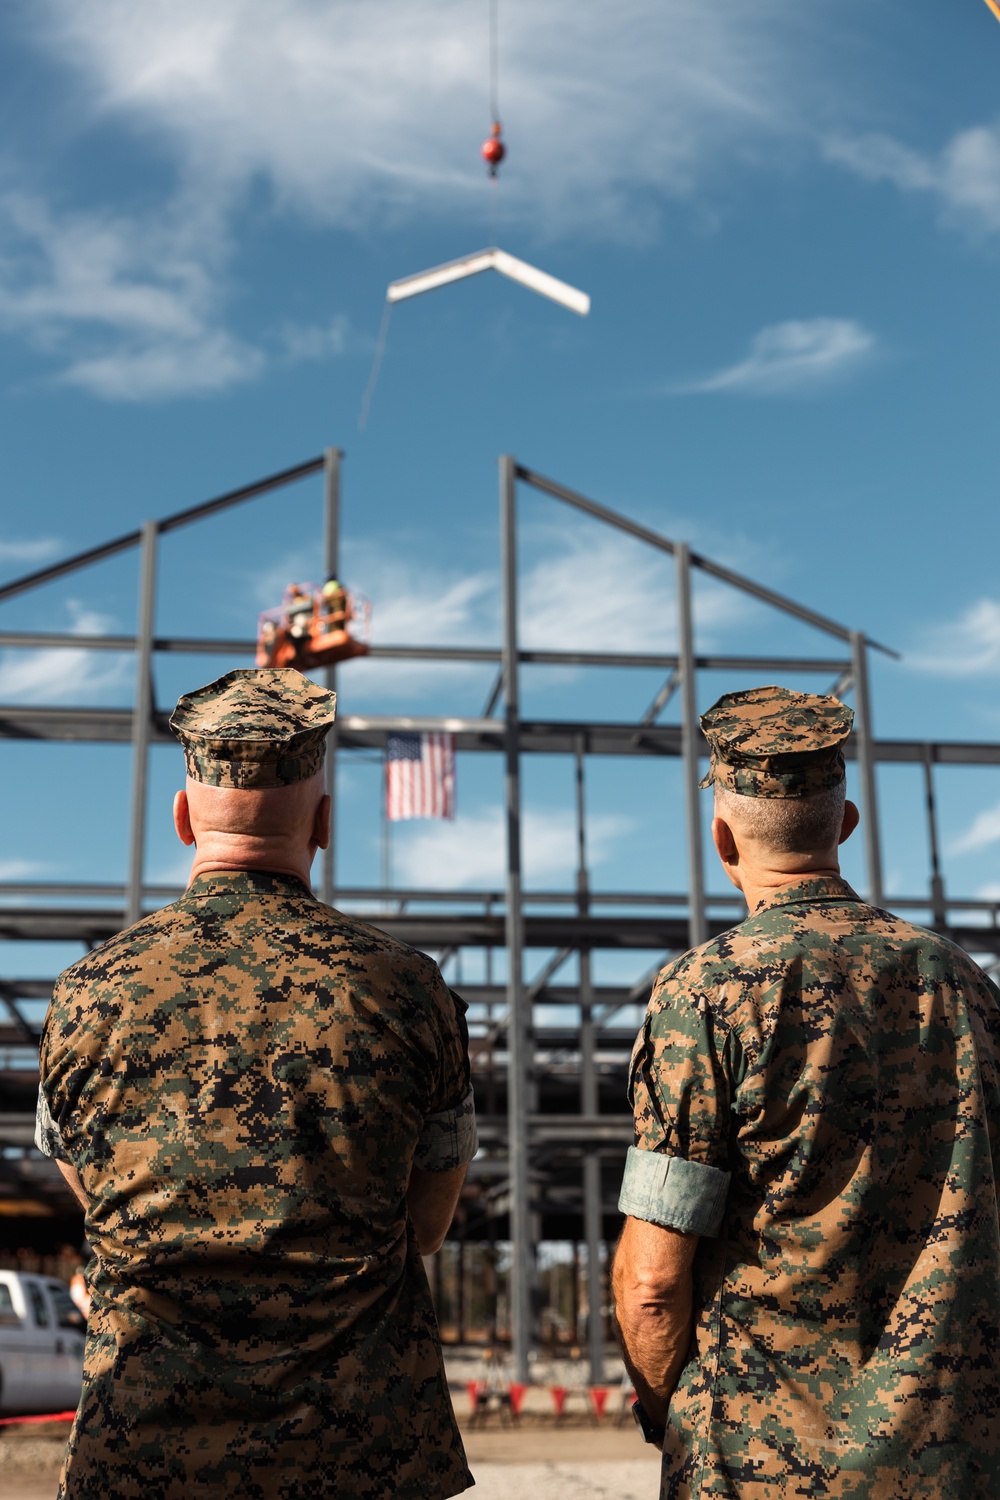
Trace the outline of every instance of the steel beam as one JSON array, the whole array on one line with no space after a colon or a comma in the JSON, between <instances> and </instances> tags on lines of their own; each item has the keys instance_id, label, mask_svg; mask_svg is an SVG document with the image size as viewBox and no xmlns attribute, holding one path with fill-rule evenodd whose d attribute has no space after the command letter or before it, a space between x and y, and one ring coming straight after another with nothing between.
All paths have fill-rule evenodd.
<instances>
[{"instance_id":1,"label":"steel beam","mask_svg":"<svg viewBox=\"0 0 1000 1500\"><path fill-rule=\"evenodd\" d=\"M517 477L534 488L566 503L630 535L656 549L675 555L679 544L631 519L523 466L517 465ZM701 555L689 551L690 564L743 592L826 633L848 642L852 633L848 628ZM867 644L893 657L898 657L898 652L865 637Z\"/></svg>"},{"instance_id":2,"label":"steel beam","mask_svg":"<svg viewBox=\"0 0 1000 1500\"><path fill-rule=\"evenodd\" d=\"M869 901L880 907L883 898L881 856L873 732L869 687L866 640L862 632L852 632L851 639L856 714L855 719L855 738L860 784Z\"/></svg>"},{"instance_id":3,"label":"steel beam","mask_svg":"<svg viewBox=\"0 0 1000 1500\"><path fill-rule=\"evenodd\" d=\"M681 729L676 725L583 721L537 721L521 719L518 726L521 753L573 755L580 734L584 735L587 755L653 755L676 757L682 756ZM0 705L0 739L127 744L131 742L132 716L131 709L54 707L24 704ZM504 754L506 725L503 719L432 715L344 715L339 721L339 749L383 749L390 734L451 731L460 750ZM1000 742L900 740L881 739L870 742L874 762L921 765L929 746L937 765L1000 766ZM162 744L177 744L168 726L168 712L157 712L154 719L151 741ZM844 745L846 759L858 759L858 736L854 733ZM699 737L699 753L707 755L707 748Z\"/></svg>"},{"instance_id":4,"label":"steel beam","mask_svg":"<svg viewBox=\"0 0 1000 1500\"><path fill-rule=\"evenodd\" d=\"M704 899L704 879L699 792L699 750L702 740L697 718L694 637L690 575L691 553L686 543L676 543L675 550L679 659L682 711L681 728L690 904L689 926L690 944L693 948L704 942L708 936Z\"/></svg>"},{"instance_id":5,"label":"steel beam","mask_svg":"<svg viewBox=\"0 0 1000 1500\"><path fill-rule=\"evenodd\" d=\"M325 480L324 489L324 566L326 578L339 577L340 502L342 450L331 446L324 453ZM338 741L338 725L335 719L327 737L324 767L326 792L330 799L330 823L328 847L322 853L321 897L326 904L333 904L336 890L336 839L337 835L336 772ZM337 668L331 664L325 670L325 685L329 691L336 691Z\"/></svg>"},{"instance_id":6,"label":"steel beam","mask_svg":"<svg viewBox=\"0 0 1000 1500\"><path fill-rule=\"evenodd\" d=\"M600 1159L595 1149L585 1151L582 1165L585 1238L587 1253L588 1317L588 1347L591 1384L600 1385L604 1380L601 1273L602 1214ZM584 944L579 951L580 1008L580 1112L585 1116L599 1115L599 1097L596 1064L596 1039L593 995L591 950ZM587 863L585 774L584 748L582 740L577 745L575 761L577 852L577 910L583 927L589 915L589 875Z\"/></svg>"},{"instance_id":7,"label":"steel beam","mask_svg":"<svg viewBox=\"0 0 1000 1500\"><path fill-rule=\"evenodd\" d=\"M529 1023L523 992L524 921L522 907L518 631L518 578L516 466L512 457L504 456L500 461L501 559L503 595L503 658L505 710L504 734L507 867L505 929L507 956L508 1056L508 1143L510 1173L512 1254L510 1284L513 1366L516 1381L528 1383L532 1337L531 1288L533 1277L533 1248L530 1241L529 1163L526 1125L530 1082L530 1046Z\"/></svg>"},{"instance_id":8,"label":"steel beam","mask_svg":"<svg viewBox=\"0 0 1000 1500\"><path fill-rule=\"evenodd\" d=\"M187 525L318 472L324 465L323 458L316 458L167 516L154 523L161 534ZM78 570L140 545L143 540L144 528L139 528L93 548L88 549L47 567L22 576L0 587L0 601L57 579Z\"/></svg>"},{"instance_id":9,"label":"steel beam","mask_svg":"<svg viewBox=\"0 0 1000 1500\"><path fill-rule=\"evenodd\" d=\"M943 878L941 872L933 768L934 763L931 747L927 746L923 765L931 874L930 883L932 917L935 927L943 930L947 925L947 906Z\"/></svg>"},{"instance_id":10,"label":"steel beam","mask_svg":"<svg viewBox=\"0 0 1000 1500\"><path fill-rule=\"evenodd\" d=\"M140 576L135 685L135 707L131 722L133 760L130 817L129 856L125 917L125 925L130 926L142 916L142 892L147 804L149 742L155 708L152 671L157 567L158 529L156 521L146 520L141 530L142 544Z\"/></svg>"}]
</instances>

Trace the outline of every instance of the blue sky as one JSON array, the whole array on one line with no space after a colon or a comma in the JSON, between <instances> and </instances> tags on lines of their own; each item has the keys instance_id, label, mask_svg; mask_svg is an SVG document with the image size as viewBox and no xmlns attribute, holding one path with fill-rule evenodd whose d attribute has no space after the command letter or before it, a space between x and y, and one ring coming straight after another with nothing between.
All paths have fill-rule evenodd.
<instances>
[{"instance_id":1,"label":"blue sky","mask_svg":"<svg viewBox=\"0 0 1000 1500\"><path fill-rule=\"evenodd\" d=\"M477 153L488 128L487 0L215 0L210 8L187 0L14 0L0 13L0 569L5 577L339 444L345 448L345 572L373 601L377 641L497 640L496 456L503 451L897 647L903 662L873 661L878 733L980 739L1000 737L996 393L1000 375L995 283L1000 254L1000 28L982 1L738 0L500 1L500 110L510 153L492 190ZM673 645L670 565L539 498L524 501L525 637L541 646L594 642L641 650ZM160 630L244 635L290 577L320 572L318 482L165 542ZM29 792L8 815L2 875L123 877L126 752L6 745L10 778ZM594 882L607 887L681 887L680 816L671 767L593 765ZM594 311L583 320L493 276L397 308L367 429L357 428L388 281L489 243L499 243L591 293ZM500 877L499 765L464 757L459 772L460 817L454 828L414 824L396 835L395 874L486 886ZM939 776L948 887L955 894L999 893L1000 777L972 770ZM0 606L0 627L131 630L136 606L132 557ZM479 712L491 673L460 668L433 677L370 662L342 672L342 709ZM44 662L9 652L0 657L0 701L127 702L128 667L103 654ZM529 763L528 879L563 886L571 855L569 766ZM530 711L630 718L646 708L658 679L588 673L526 680ZM828 652L825 641L707 587L696 598L704 647ZM887 889L921 890L927 858L916 774L884 771ZM341 879L366 884L378 875L378 765L361 759L345 772ZM149 874L179 879L184 861L154 810ZM160 702L207 677L215 664L196 659L160 666ZM165 801L180 772L175 751L154 753L154 795ZM51 954L3 956L5 971L52 970ZM701 679L700 707L746 680Z\"/></svg>"}]
</instances>

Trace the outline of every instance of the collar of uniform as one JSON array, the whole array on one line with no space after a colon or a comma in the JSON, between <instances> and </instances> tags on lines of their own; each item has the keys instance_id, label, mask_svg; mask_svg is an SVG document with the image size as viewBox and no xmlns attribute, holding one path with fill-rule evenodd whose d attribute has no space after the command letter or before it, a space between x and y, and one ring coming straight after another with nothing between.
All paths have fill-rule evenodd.
<instances>
[{"instance_id":1,"label":"collar of uniform","mask_svg":"<svg viewBox=\"0 0 1000 1500\"><path fill-rule=\"evenodd\" d=\"M272 894L315 899L308 885L296 876L276 872L235 870L231 871L215 871L196 876L181 899L187 901L209 898L234 897L238 899Z\"/></svg>"},{"instance_id":2,"label":"collar of uniform","mask_svg":"<svg viewBox=\"0 0 1000 1500\"><path fill-rule=\"evenodd\" d=\"M836 876L818 875L804 878L775 891L772 896L763 898L750 915L755 916L776 907L825 901L832 901L860 903L863 899L841 878Z\"/></svg>"}]
</instances>

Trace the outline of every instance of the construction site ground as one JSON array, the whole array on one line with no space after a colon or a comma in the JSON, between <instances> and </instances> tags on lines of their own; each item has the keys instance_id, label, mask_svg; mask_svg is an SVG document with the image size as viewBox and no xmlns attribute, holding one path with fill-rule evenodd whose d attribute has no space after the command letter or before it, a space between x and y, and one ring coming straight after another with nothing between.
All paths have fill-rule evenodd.
<instances>
[{"instance_id":1,"label":"construction site ground","mask_svg":"<svg viewBox=\"0 0 1000 1500\"><path fill-rule=\"evenodd\" d=\"M516 1425L500 1426L492 1417L487 1426L474 1427L460 1411L470 1468L476 1480L475 1496L488 1500L584 1500L657 1500L660 1455L640 1442L633 1425L615 1427L610 1419L593 1426L582 1416L568 1415L558 1424L552 1417L525 1415ZM32 1427L0 1429L0 1493L4 1500L55 1500L67 1428Z\"/></svg>"}]
</instances>

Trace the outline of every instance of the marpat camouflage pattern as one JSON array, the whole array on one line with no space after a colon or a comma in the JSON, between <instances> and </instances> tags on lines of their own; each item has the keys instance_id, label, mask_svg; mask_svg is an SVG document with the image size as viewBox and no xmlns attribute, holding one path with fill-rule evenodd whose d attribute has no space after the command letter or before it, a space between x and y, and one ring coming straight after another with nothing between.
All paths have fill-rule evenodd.
<instances>
[{"instance_id":1,"label":"marpat camouflage pattern","mask_svg":"<svg viewBox=\"0 0 1000 1500\"><path fill-rule=\"evenodd\" d=\"M95 1254L83 1392L60 1489L61 1500L319 1500L415 1500L451 1496L472 1485L445 1379L435 1316L404 1197L415 1156L433 1170L459 1167L475 1150L464 1008L430 959L319 903L300 880L270 873L201 875L176 904L148 917L66 971L57 984L41 1044L43 1106L50 1118L48 1147L73 1163L90 1202L86 1229Z\"/></svg>"},{"instance_id":2,"label":"marpat camouflage pattern","mask_svg":"<svg viewBox=\"0 0 1000 1500\"><path fill-rule=\"evenodd\" d=\"M722 1496L730 1500L988 1500L1000 1498L1000 1253L997 1185L1000 1178L1000 993L965 953L947 941L867 905L838 877L810 877L777 892L742 924L668 965L660 975L634 1052L631 1085L637 1146L733 1173L719 1238L699 1240L695 1264L695 1325L691 1352L671 1402L664 1448L662 1495L672 1500Z\"/></svg>"},{"instance_id":3,"label":"marpat camouflage pattern","mask_svg":"<svg viewBox=\"0 0 1000 1500\"><path fill-rule=\"evenodd\" d=\"M724 695L699 720L712 753L709 771L700 784L703 789L716 781L740 795L776 798L793 798L814 795L842 781L845 771L843 745L853 725L854 711L834 697L794 692L774 685Z\"/></svg>"},{"instance_id":4,"label":"marpat camouflage pattern","mask_svg":"<svg viewBox=\"0 0 1000 1500\"><path fill-rule=\"evenodd\" d=\"M194 780L215 786L252 790L282 787L310 778L323 763L325 738L334 720L336 694L320 687L295 669L235 669L204 687L180 698L169 724L183 745L187 774Z\"/></svg>"}]
</instances>

